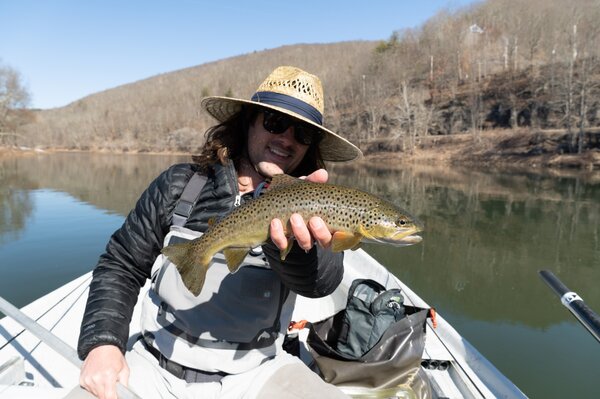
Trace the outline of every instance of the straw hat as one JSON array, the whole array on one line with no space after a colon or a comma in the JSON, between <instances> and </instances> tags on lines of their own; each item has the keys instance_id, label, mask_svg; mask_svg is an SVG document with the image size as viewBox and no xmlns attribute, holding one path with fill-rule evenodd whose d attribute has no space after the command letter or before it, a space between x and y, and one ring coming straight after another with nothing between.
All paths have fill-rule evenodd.
<instances>
[{"instance_id":1,"label":"straw hat","mask_svg":"<svg viewBox=\"0 0 600 399\"><path fill-rule=\"evenodd\" d=\"M214 96L204 98L201 103L202 107L211 115L222 123L241 110L243 104L253 105L275 110L305 122L321 130L324 134L323 138L319 143L319 147L322 158L327 161L348 161L356 159L362 156L362 152L354 145L347 140L323 126L324 100L322 85L319 78L298 68L287 66L280 66L273 71L258 88L250 100L237 99L228 97Z\"/></svg>"}]
</instances>

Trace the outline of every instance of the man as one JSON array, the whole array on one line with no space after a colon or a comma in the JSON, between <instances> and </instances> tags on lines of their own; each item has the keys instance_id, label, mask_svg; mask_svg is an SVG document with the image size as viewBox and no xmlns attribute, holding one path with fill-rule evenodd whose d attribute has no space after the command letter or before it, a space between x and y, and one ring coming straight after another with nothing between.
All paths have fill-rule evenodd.
<instances>
[{"instance_id":1,"label":"man","mask_svg":"<svg viewBox=\"0 0 600 399\"><path fill-rule=\"evenodd\" d=\"M221 97L208 97L202 101L202 107L221 123L208 130L206 142L201 153L193 158L195 163L172 166L155 180L142 195L120 229L113 234L95 270L81 330L78 351L84 361L80 381L82 386L102 399L114 399L116 381L127 384L143 398L160 397L345 397L340 391L325 383L297 359L282 350L283 338L292 313L296 294L312 297L322 297L333 292L343 277L343 254L329 251L332 234L321 218L314 217L306 221L296 213L289 220L296 243L283 263L279 258L279 250L287 246L283 225L289 221L271 220L269 229L271 242L263 245L264 256L248 256L238 272L229 275L225 265L215 260L209 269L202 291L197 297L185 289L175 267L160 254L161 248L173 240L194 238L207 229L209 220L223 216L234 208L260 194L262 183L273 175L285 173L318 182L328 180L323 161L349 161L361 156L360 150L342 137L323 127L323 92L319 78L298 68L278 67L264 81L250 100ZM151 277L153 286L143 300L140 338L126 354L131 316L140 288Z\"/></svg>"}]
</instances>

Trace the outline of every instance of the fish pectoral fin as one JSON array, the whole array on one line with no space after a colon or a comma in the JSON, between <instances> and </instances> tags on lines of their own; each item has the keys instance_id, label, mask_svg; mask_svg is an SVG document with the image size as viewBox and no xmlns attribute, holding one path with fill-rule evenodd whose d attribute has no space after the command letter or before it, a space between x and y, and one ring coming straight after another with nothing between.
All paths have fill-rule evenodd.
<instances>
[{"instance_id":1,"label":"fish pectoral fin","mask_svg":"<svg viewBox=\"0 0 600 399\"><path fill-rule=\"evenodd\" d=\"M363 236L359 234L347 232L337 231L333 233L331 248L333 252L340 252L347 249L357 249Z\"/></svg>"},{"instance_id":2,"label":"fish pectoral fin","mask_svg":"<svg viewBox=\"0 0 600 399\"><path fill-rule=\"evenodd\" d=\"M189 243L180 243L178 244L172 244L165 247L161 251L175 266L180 274L182 281L188 290L196 296L198 296L203 286L205 278L211 258L198 260L191 252L193 251Z\"/></svg>"},{"instance_id":3,"label":"fish pectoral fin","mask_svg":"<svg viewBox=\"0 0 600 399\"><path fill-rule=\"evenodd\" d=\"M223 252L228 268L231 273L235 273L239 268L245 258L248 254L251 248L241 247L231 247L223 250Z\"/></svg>"},{"instance_id":4,"label":"fish pectoral fin","mask_svg":"<svg viewBox=\"0 0 600 399\"><path fill-rule=\"evenodd\" d=\"M294 240L294 238L293 237L289 237L287 240L287 245L285 249L280 250L280 257L281 261L284 261L291 250L293 246Z\"/></svg>"}]
</instances>

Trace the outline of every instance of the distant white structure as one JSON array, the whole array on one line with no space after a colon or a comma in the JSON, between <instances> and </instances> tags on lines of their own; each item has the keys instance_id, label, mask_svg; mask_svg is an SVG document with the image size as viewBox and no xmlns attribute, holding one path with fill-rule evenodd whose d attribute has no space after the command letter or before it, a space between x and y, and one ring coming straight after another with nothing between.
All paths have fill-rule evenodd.
<instances>
[{"instance_id":1,"label":"distant white structure","mask_svg":"<svg viewBox=\"0 0 600 399\"><path fill-rule=\"evenodd\" d=\"M476 24L474 24L469 27L469 31L472 33L476 33L480 34L484 33L484 31L481 27Z\"/></svg>"}]
</instances>

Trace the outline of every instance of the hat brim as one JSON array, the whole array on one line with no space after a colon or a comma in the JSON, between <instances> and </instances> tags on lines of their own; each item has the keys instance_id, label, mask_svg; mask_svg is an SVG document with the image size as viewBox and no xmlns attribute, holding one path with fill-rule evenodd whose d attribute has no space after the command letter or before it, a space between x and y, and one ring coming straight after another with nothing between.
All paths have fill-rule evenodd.
<instances>
[{"instance_id":1,"label":"hat brim","mask_svg":"<svg viewBox=\"0 0 600 399\"><path fill-rule=\"evenodd\" d=\"M360 149L350 142L332 131L296 113L284 108L254 101L217 96L210 96L202 99L201 106L212 116L220 122L224 122L241 110L243 105L250 105L274 110L288 115L311 125L320 130L324 133L323 139L319 143L319 148L321 156L323 160L337 162L356 160L362 157L362 153Z\"/></svg>"}]
</instances>

